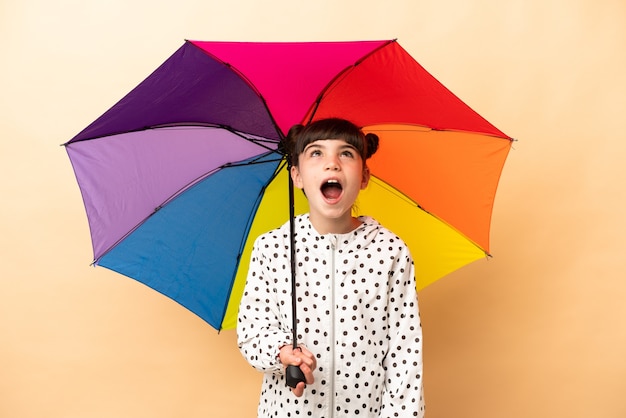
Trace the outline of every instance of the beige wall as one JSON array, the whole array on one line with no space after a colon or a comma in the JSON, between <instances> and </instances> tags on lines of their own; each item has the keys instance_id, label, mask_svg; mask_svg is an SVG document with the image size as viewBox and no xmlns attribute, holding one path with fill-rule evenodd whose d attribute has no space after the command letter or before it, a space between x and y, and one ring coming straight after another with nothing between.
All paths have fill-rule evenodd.
<instances>
[{"instance_id":1,"label":"beige wall","mask_svg":"<svg viewBox=\"0 0 626 418\"><path fill-rule=\"evenodd\" d=\"M304 2L281 0L83 1L5 0L0 3L0 141L0 398L0 417L32 418L139 417L254 417L260 376L245 364L236 350L233 332L218 334L199 319L146 287L103 269L89 268L91 254L87 223L69 161L61 144L106 110L181 45L184 39L223 40L344 40L398 38L403 46L449 88L506 133L519 139L507 161L497 198L492 231L492 260L476 262L420 292L425 337L426 391L429 417L519 418L524 417L626 417L626 260L624 252L626 187L624 116L626 109L626 4L622 0L404 1L325 0Z\"/></svg>"}]
</instances>

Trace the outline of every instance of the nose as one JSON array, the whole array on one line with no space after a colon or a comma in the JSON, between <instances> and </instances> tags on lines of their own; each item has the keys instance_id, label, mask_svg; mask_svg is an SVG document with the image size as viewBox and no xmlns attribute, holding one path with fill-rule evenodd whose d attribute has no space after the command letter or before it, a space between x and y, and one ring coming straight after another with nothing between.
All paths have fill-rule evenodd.
<instances>
[{"instance_id":1,"label":"nose","mask_svg":"<svg viewBox=\"0 0 626 418\"><path fill-rule=\"evenodd\" d=\"M340 165L337 157L328 157L327 161L326 159L325 170L327 170L336 171L340 169Z\"/></svg>"}]
</instances>

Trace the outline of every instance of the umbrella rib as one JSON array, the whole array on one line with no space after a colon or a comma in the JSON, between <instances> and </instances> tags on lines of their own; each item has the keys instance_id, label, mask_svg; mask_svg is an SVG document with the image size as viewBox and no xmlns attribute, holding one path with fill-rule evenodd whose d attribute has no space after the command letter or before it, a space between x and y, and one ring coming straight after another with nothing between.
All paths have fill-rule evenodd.
<instances>
[{"instance_id":1,"label":"umbrella rib","mask_svg":"<svg viewBox=\"0 0 626 418\"><path fill-rule=\"evenodd\" d=\"M440 128L432 127L425 125L406 123L393 124L396 126L409 126L423 129L423 132L433 131L434 132L448 132L452 133L473 134L478 133L473 131L457 129L445 128ZM518 140L508 136L502 136L491 133L481 132L480 133L481 136L490 137L492 138L506 140L512 143ZM408 129L393 128L377 128L372 131L381 132L404 132ZM370 126L360 127L362 128L375 127L380 126L384 126L387 124L374 124Z\"/></svg>"},{"instance_id":2,"label":"umbrella rib","mask_svg":"<svg viewBox=\"0 0 626 418\"><path fill-rule=\"evenodd\" d=\"M222 63L226 67L235 73L240 79L246 83L257 96L261 101L274 127L278 133L282 136L282 132L277 123L271 111L270 110L264 97L258 89L246 75L235 66L232 64L223 60L209 51L202 49L205 54L211 57L215 60Z\"/></svg>"},{"instance_id":3,"label":"umbrella rib","mask_svg":"<svg viewBox=\"0 0 626 418\"><path fill-rule=\"evenodd\" d=\"M236 130L228 125L204 122L172 122L163 124L145 126L134 129L125 130L113 132L100 136L83 138L75 140L71 140L60 145L66 147L76 143L101 139L115 136L123 134L133 133L158 129L176 128L178 129L203 127L208 128L224 129L247 140L257 143L260 145L266 143L271 144L275 144L280 140L274 139L256 138L252 139L244 135L254 135L253 133L247 132L241 132ZM273 149L266 146L264 147L268 149Z\"/></svg>"},{"instance_id":4,"label":"umbrella rib","mask_svg":"<svg viewBox=\"0 0 626 418\"><path fill-rule=\"evenodd\" d=\"M352 64L348 66L341 71L336 74L326 85L321 91L312 106L311 105L310 116L306 122L307 124L312 121L316 113L323 98L329 90L330 86L334 85L336 81L345 76L347 72L354 68L375 53L393 43L397 43L397 39L392 39L377 47L358 59Z\"/></svg>"},{"instance_id":5,"label":"umbrella rib","mask_svg":"<svg viewBox=\"0 0 626 418\"><path fill-rule=\"evenodd\" d=\"M217 167L197 177L181 188L166 199L158 206L155 209L150 216L177 197L186 190L218 171L223 169L244 166L269 163L277 162L282 160L282 158L270 159L262 159L272 153L278 153L278 151L268 148L267 148L270 152L265 153L258 156L253 159L239 162L228 162ZM243 137L245 139L249 139L244 137Z\"/></svg>"},{"instance_id":6,"label":"umbrella rib","mask_svg":"<svg viewBox=\"0 0 626 418\"><path fill-rule=\"evenodd\" d=\"M382 188L401 199L405 200L409 204L414 206L420 210L436 219L450 228L466 239L469 242L484 253L488 257L492 257L491 254L452 225L423 207L417 202L412 199L408 196L397 189L389 185L383 180L373 175L372 174L370 181L375 183Z\"/></svg>"},{"instance_id":7,"label":"umbrella rib","mask_svg":"<svg viewBox=\"0 0 626 418\"><path fill-rule=\"evenodd\" d=\"M281 170L285 167L286 161L283 160L278 166L272 175L261 189L255 201L254 210L250 211L246 224L246 233L243 234L238 250L236 259L237 259L235 268L233 271L233 275L230 281L230 285L228 291L228 293L221 317L224 318L228 307L228 302L230 299L241 260L245 247L249 231L252 225L261 201L269 184L273 182ZM280 160L268 160L262 162L274 162ZM231 165L228 167L233 167L236 165ZM258 161L253 163L259 163Z\"/></svg>"},{"instance_id":8,"label":"umbrella rib","mask_svg":"<svg viewBox=\"0 0 626 418\"><path fill-rule=\"evenodd\" d=\"M251 160L243 162L233 163L229 162L215 168L195 178L172 194L168 197L151 212L141 220L125 234L103 251L101 255L93 260L91 265L95 265L103 257L135 231L151 217L181 194L206 178L222 169L232 168L241 166L279 162L283 159L282 158L261 160L262 158L270 154L269 152L261 155ZM275 178L279 170L278 170L273 175L268 182L268 185ZM271 152L278 153L278 151L269 149ZM264 192L266 186L264 186L261 191ZM283 165L279 165L279 169L282 168Z\"/></svg>"},{"instance_id":9,"label":"umbrella rib","mask_svg":"<svg viewBox=\"0 0 626 418\"><path fill-rule=\"evenodd\" d=\"M240 162L229 162L215 168L203 174L182 187L165 200L158 206L154 210L148 217L155 213L185 191L192 187L196 184L218 171L224 169L244 166L277 162L282 160L282 158L261 160L264 157L270 154L269 153L265 153L255 158L254 159ZM278 152L275 150L269 150L272 152Z\"/></svg>"},{"instance_id":10,"label":"umbrella rib","mask_svg":"<svg viewBox=\"0 0 626 418\"><path fill-rule=\"evenodd\" d=\"M260 145L269 150L275 150L264 144L276 144L279 140L259 137L255 136L251 138L245 135L255 135L249 132L242 132L235 129L228 125L211 123L191 122L181 122L177 123L173 123L154 125L143 129L143 130L165 128L178 128L183 129L188 128L201 127L223 129L241 138Z\"/></svg>"}]
</instances>

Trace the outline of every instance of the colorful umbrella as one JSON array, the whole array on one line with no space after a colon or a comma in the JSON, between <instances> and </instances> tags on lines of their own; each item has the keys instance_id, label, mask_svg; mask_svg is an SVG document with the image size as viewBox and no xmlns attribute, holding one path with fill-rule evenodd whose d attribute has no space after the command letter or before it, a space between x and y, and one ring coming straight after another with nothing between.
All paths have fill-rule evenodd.
<instances>
[{"instance_id":1,"label":"colorful umbrella","mask_svg":"<svg viewBox=\"0 0 626 418\"><path fill-rule=\"evenodd\" d=\"M289 217L288 180L285 159L278 149L279 142L293 124L331 117L345 118L380 136L380 150L368 161L373 177L357 202L359 212L372 216L406 240L415 259L418 289L489 253L490 219L498 181L512 140L466 105L418 64L395 40L386 41L269 43L188 41L124 98L64 145L72 163L85 204L92 240L95 263L137 280L175 300L218 329L234 328L252 244L257 235L285 223ZM295 193L295 214L308 211L305 196Z\"/></svg>"}]
</instances>

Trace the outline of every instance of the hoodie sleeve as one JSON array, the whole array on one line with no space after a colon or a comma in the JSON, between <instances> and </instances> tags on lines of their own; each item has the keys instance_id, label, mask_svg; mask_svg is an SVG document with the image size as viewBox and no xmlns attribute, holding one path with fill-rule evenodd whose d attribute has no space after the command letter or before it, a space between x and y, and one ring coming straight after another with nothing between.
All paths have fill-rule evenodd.
<instances>
[{"instance_id":1,"label":"hoodie sleeve","mask_svg":"<svg viewBox=\"0 0 626 418\"><path fill-rule=\"evenodd\" d=\"M279 348L290 343L291 339L290 330L285 328L279 320L279 305L271 285L273 279L269 277L268 260L261 250L262 236L254 244L244 292L239 307L237 329L238 346L245 359L255 368L260 371L276 374L283 374L283 368L278 358Z\"/></svg>"},{"instance_id":2,"label":"hoodie sleeve","mask_svg":"<svg viewBox=\"0 0 626 418\"><path fill-rule=\"evenodd\" d=\"M382 404L381 417L405 417L412 416L423 417L425 412L423 392L422 330L420 320L413 262L407 248L399 253L395 263L395 267L390 279L388 315L389 333L389 350L383 363L385 371L385 387Z\"/></svg>"}]
</instances>

